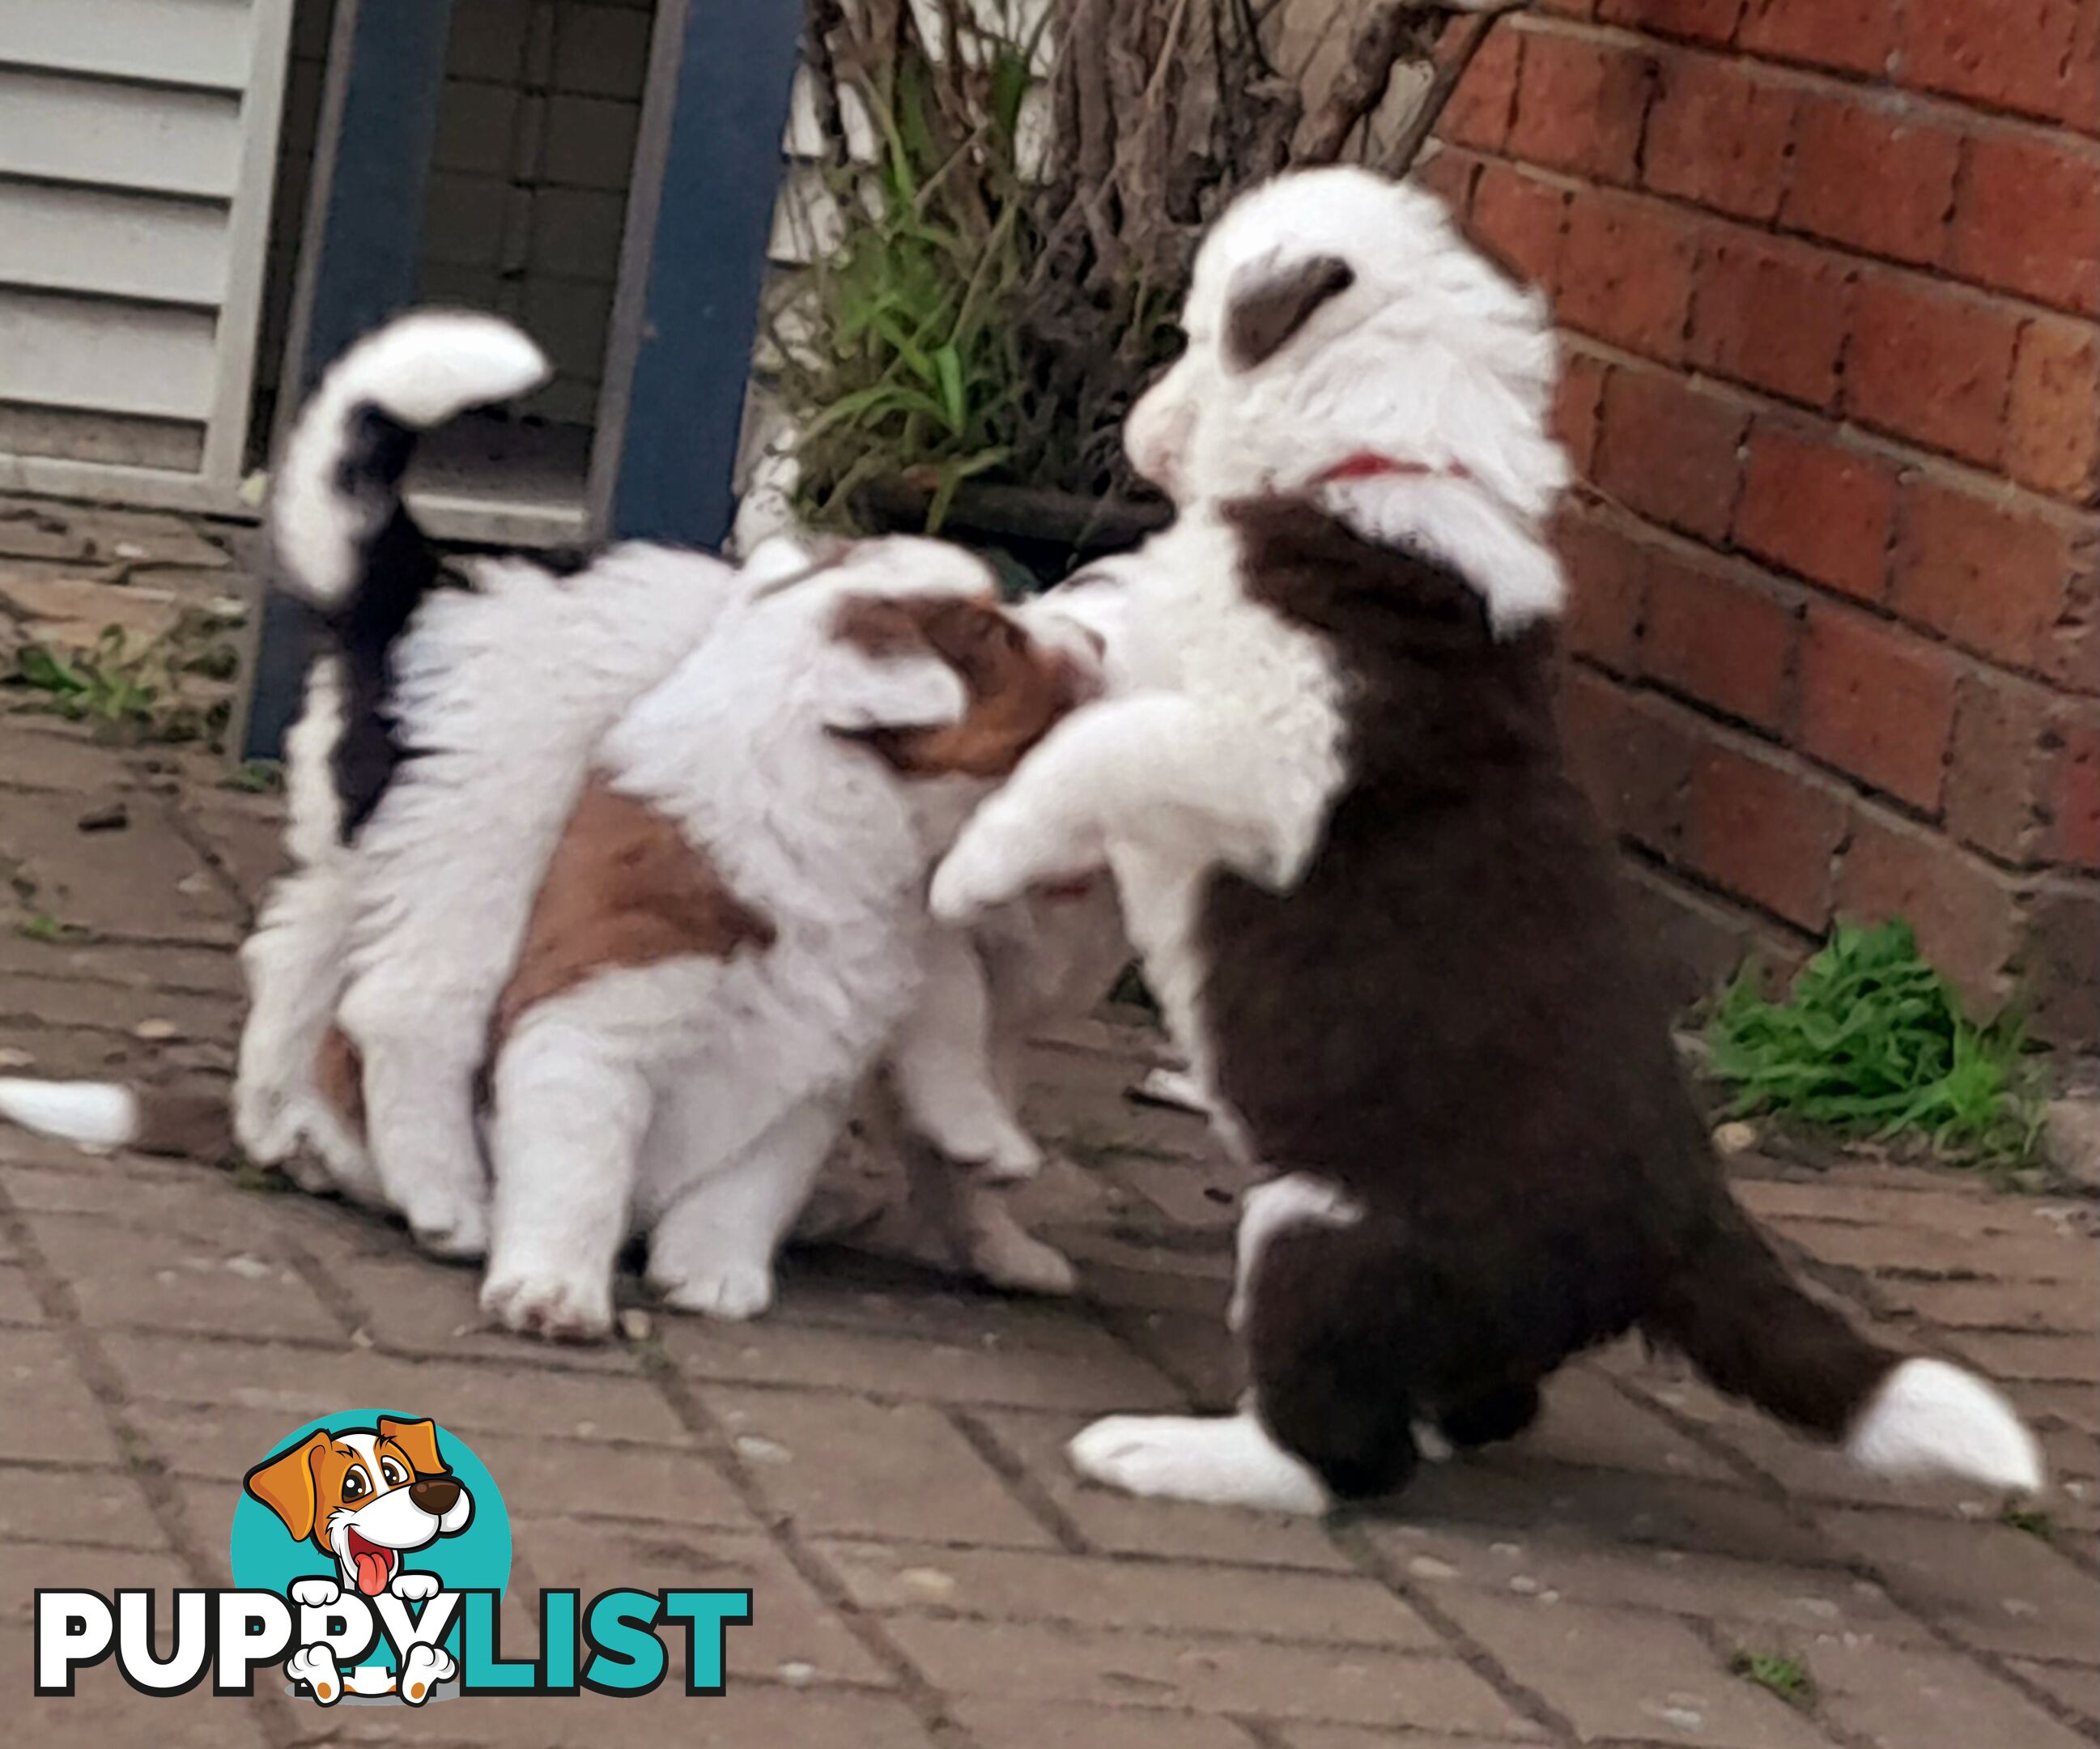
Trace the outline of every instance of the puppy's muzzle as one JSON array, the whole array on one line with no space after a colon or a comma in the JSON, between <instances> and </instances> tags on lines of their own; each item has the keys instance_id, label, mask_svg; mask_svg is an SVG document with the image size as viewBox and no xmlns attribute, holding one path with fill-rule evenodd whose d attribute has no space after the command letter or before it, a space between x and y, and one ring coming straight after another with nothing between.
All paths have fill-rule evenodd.
<instances>
[{"instance_id":1,"label":"puppy's muzzle","mask_svg":"<svg viewBox=\"0 0 2100 1749\"><path fill-rule=\"evenodd\" d=\"M461 1484L452 1476L417 1477L409 1486L409 1497L416 1507L435 1517L443 1517L457 1501L462 1491Z\"/></svg>"}]
</instances>

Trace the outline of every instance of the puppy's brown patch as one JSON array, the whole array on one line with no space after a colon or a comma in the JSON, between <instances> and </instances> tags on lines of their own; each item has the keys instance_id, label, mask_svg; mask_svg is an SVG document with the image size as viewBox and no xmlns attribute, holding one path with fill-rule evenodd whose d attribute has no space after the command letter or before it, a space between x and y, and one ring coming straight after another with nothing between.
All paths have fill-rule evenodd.
<instances>
[{"instance_id":1,"label":"puppy's brown patch","mask_svg":"<svg viewBox=\"0 0 2100 1749\"><path fill-rule=\"evenodd\" d=\"M514 974L500 1000L492 1024L492 1043L499 1045L527 1009L585 982L602 969L638 967L693 955L726 960L744 947L770 948L777 936L771 920L733 894L707 858L690 846L673 822L636 798L619 793L601 776L588 782L547 868Z\"/></svg>"},{"instance_id":2,"label":"puppy's brown patch","mask_svg":"<svg viewBox=\"0 0 2100 1749\"><path fill-rule=\"evenodd\" d=\"M318 1096L336 1115L351 1133L362 1142L366 1136L366 1116L362 1078L362 1060L357 1048L339 1026L331 1026L320 1041L314 1067L315 1087Z\"/></svg>"},{"instance_id":3,"label":"puppy's brown patch","mask_svg":"<svg viewBox=\"0 0 2100 1749\"><path fill-rule=\"evenodd\" d=\"M898 597L854 596L839 604L833 635L880 659L933 655L952 668L964 683L969 703L961 722L933 728L876 730L854 733L906 776L963 775L990 779L1006 775L1061 717L1083 700L1086 690L1080 669L1062 653L1045 650L989 597L926 595Z\"/></svg>"},{"instance_id":4,"label":"puppy's brown patch","mask_svg":"<svg viewBox=\"0 0 2100 1749\"><path fill-rule=\"evenodd\" d=\"M1306 324L1321 305L1348 289L1355 282L1355 272L1347 262L1334 256L1317 256L1266 279L1233 298L1225 318L1224 350L1229 361L1240 370L1251 369L1275 356Z\"/></svg>"}]
</instances>

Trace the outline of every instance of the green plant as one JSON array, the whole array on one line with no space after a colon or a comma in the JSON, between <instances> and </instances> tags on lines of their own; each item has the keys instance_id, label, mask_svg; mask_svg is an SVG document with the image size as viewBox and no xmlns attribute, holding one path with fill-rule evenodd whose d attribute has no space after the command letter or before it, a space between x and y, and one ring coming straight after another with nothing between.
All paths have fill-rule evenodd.
<instances>
[{"instance_id":1,"label":"green plant","mask_svg":"<svg viewBox=\"0 0 2100 1749\"><path fill-rule=\"evenodd\" d=\"M183 696L183 674L214 671L222 666L215 648L196 651L178 638L152 639L135 647L121 626L105 626L91 648L83 651L31 643L17 651L15 671L7 683L38 696L36 706L72 721L82 721L147 740L183 743L214 735L223 727L227 707L223 699L201 704Z\"/></svg>"},{"instance_id":2,"label":"green plant","mask_svg":"<svg viewBox=\"0 0 2100 1749\"><path fill-rule=\"evenodd\" d=\"M2050 1513L2045 1509L2008 1503L2000 1513L2000 1522L2004 1525L2045 1542L2054 1542L2055 1536L2055 1523Z\"/></svg>"},{"instance_id":3,"label":"green plant","mask_svg":"<svg viewBox=\"0 0 2100 1749\"><path fill-rule=\"evenodd\" d=\"M24 939L41 943L52 944L83 939L89 932L79 926L64 922L48 913L38 912L16 925L16 933Z\"/></svg>"},{"instance_id":4,"label":"green plant","mask_svg":"<svg viewBox=\"0 0 2100 1749\"><path fill-rule=\"evenodd\" d=\"M272 760L247 760L239 765L223 780L223 787L250 794L268 794L279 793L283 789L285 780L282 764Z\"/></svg>"},{"instance_id":5,"label":"green plant","mask_svg":"<svg viewBox=\"0 0 2100 1749\"><path fill-rule=\"evenodd\" d=\"M1816 1690L1813 1677L1799 1660L1786 1654L1758 1653L1740 1649L1730 1660L1731 1672L1774 1694L1791 1706L1803 1711L1811 1708L1816 1701Z\"/></svg>"},{"instance_id":6,"label":"green plant","mask_svg":"<svg viewBox=\"0 0 2100 1749\"><path fill-rule=\"evenodd\" d=\"M1730 1116L1771 1113L1858 1137L1924 1137L1938 1152L1996 1166L2017 1166L2031 1159L2040 1128L2043 1105L2023 1022L2010 1013L1984 1024L1971 1020L1951 982L1921 956L1911 925L1896 919L1873 927L1838 925L1826 946L1802 969L1784 1000L1768 1000L1748 970L1721 996L1707 1028L1710 1075L1736 1089Z\"/></svg>"}]
</instances>

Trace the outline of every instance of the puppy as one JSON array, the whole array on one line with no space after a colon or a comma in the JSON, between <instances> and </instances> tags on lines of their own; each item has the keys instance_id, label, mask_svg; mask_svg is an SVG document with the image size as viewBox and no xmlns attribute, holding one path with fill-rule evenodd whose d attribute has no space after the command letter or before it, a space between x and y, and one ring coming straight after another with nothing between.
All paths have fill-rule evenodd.
<instances>
[{"instance_id":1,"label":"puppy","mask_svg":"<svg viewBox=\"0 0 2100 1749\"><path fill-rule=\"evenodd\" d=\"M292 1588L294 1602L324 1608L346 1591L372 1599L386 1594L407 1601L424 1601L444 1588L438 1575L407 1569L404 1556L465 1530L474 1516L472 1495L441 1460L434 1423L380 1417L373 1428L320 1431L249 1472L243 1484L247 1493L275 1513L295 1541L307 1541L336 1563L339 1582L302 1579ZM376 1667L342 1676L325 1644L297 1649L287 1663L287 1674L307 1684L322 1705L331 1705L346 1692L392 1693L396 1683ZM437 1684L456 1674L453 1658L440 1647L421 1645L411 1650L398 1679L402 1698L421 1705Z\"/></svg>"},{"instance_id":2,"label":"puppy","mask_svg":"<svg viewBox=\"0 0 2100 1749\"><path fill-rule=\"evenodd\" d=\"M1465 245L1431 197L1352 168L1282 177L1236 203L1202 245L1187 307L1188 352L1132 412L1126 440L1136 464L1184 501L1182 520L1148 548L1128 611L1150 685L1072 718L975 816L935 878L936 914L962 920L1042 882L1111 867L1134 941L1228 1145L1276 1174L1246 1199L1238 1297L1253 1386L1240 1415L1222 1419L1111 1417L1078 1436L1070 1454L1082 1473L1131 1492L1309 1511L1400 1487L1417 1463L1417 1422L1462 1446L1512 1436L1537 1412L1539 1382L1569 1356L1635 1327L1685 1352L1713 1382L1889 1476L1943 1472L2014 1490L2041 1484L2035 1440L1989 1386L1939 1360L1899 1358L1800 1288L1725 1187L1621 918L1612 858L1562 770L1550 705L1547 649L1564 590L1544 527L1567 467L1546 428L1555 362L1546 309Z\"/></svg>"}]
</instances>

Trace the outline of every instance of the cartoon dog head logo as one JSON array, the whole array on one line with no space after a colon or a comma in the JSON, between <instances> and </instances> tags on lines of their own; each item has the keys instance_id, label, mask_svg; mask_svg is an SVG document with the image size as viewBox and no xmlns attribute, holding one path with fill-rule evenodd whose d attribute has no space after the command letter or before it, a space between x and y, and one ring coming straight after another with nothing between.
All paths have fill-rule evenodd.
<instances>
[{"instance_id":1,"label":"cartoon dog head logo","mask_svg":"<svg viewBox=\"0 0 2100 1749\"><path fill-rule=\"evenodd\" d=\"M435 1424L429 1420L405 1421L380 1416L375 1426L320 1430L248 1473L245 1491L274 1513L295 1540L307 1541L335 1562L343 1588L375 1598L392 1590L402 1576L406 1556L465 1530L474 1516L474 1496L442 1460Z\"/></svg>"}]
</instances>

